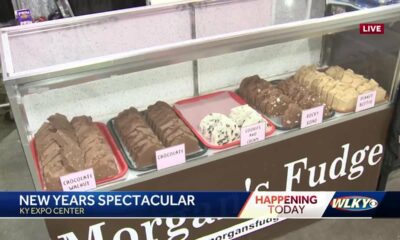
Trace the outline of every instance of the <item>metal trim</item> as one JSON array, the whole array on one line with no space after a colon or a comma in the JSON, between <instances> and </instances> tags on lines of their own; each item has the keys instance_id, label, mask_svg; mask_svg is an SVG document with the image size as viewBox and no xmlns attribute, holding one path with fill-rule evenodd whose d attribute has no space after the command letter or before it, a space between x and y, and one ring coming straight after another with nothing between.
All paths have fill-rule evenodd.
<instances>
[{"instance_id":1,"label":"metal trim","mask_svg":"<svg viewBox=\"0 0 400 240\"><path fill-rule=\"evenodd\" d=\"M9 43L8 33L3 32L1 35L2 50L4 58L3 80L4 79L5 79L13 73L14 73L14 68L13 68L11 51Z\"/></svg>"},{"instance_id":2,"label":"metal trim","mask_svg":"<svg viewBox=\"0 0 400 240\"><path fill-rule=\"evenodd\" d=\"M272 7L271 12L272 20L271 24L274 25L276 24L276 12L277 0L272 0L271 9Z\"/></svg>"},{"instance_id":3,"label":"metal trim","mask_svg":"<svg viewBox=\"0 0 400 240\"><path fill-rule=\"evenodd\" d=\"M196 59L192 61L193 82L193 94L194 96L198 96L199 94L199 74L198 67L199 67L197 58ZM191 31L191 35L192 39L196 39L197 38L196 23L196 10L194 5L191 5L190 10Z\"/></svg>"},{"instance_id":4,"label":"metal trim","mask_svg":"<svg viewBox=\"0 0 400 240\"><path fill-rule=\"evenodd\" d=\"M312 4L313 0L307 0L307 6L306 19L311 19L311 12Z\"/></svg>"},{"instance_id":5,"label":"metal trim","mask_svg":"<svg viewBox=\"0 0 400 240\"><path fill-rule=\"evenodd\" d=\"M12 106L9 104L11 103L2 103L4 104L0 104L0 108L4 108Z\"/></svg>"},{"instance_id":6,"label":"metal trim","mask_svg":"<svg viewBox=\"0 0 400 240\"><path fill-rule=\"evenodd\" d=\"M45 79L52 79L56 81L63 81L61 77L73 74L82 73L87 76L91 75L92 80L95 80L98 72L106 73L110 76L117 73L121 70L123 65L132 72L157 67L174 64L195 59L219 55L236 51L238 51L304 38L308 38L338 32L355 28L361 23L374 21L387 22L395 20L400 20L400 5L392 5L373 9L369 9L322 18L312 19L244 31L199 39L186 41L134 51L64 64L23 72L13 74L7 78L7 81L14 81L16 85L38 81Z\"/></svg>"},{"instance_id":7,"label":"metal trim","mask_svg":"<svg viewBox=\"0 0 400 240\"><path fill-rule=\"evenodd\" d=\"M400 48L398 51L398 55L397 59L396 66L393 79L392 82L390 96L390 101L394 102L396 100L399 88L400 80Z\"/></svg>"}]
</instances>

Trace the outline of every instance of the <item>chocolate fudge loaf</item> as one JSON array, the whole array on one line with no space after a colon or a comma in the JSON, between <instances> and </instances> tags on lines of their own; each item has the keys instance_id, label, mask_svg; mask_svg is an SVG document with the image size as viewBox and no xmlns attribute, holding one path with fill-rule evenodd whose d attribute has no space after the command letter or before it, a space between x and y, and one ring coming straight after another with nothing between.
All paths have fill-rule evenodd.
<instances>
[{"instance_id":1,"label":"chocolate fudge loaf","mask_svg":"<svg viewBox=\"0 0 400 240\"><path fill-rule=\"evenodd\" d=\"M60 146L64 157L64 164L69 171L79 171L84 169L84 159L83 152L81 151L75 131L72 125L64 115L57 113L48 118L49 123L56 129L55 136L57 142Z\"/></svg>"},{"instance_id":2,"label":"chocolate fudge loaf","mask_svg":"<svg viewBox=\"0 0 400 240\"><path fill-rule=\"evenodd\" d=\"M134 158L138 168L147 167L156 164L155 153L156 151L162 149L164 147L140 113L136 109L132 107L120 113L115 120L115 125L118 132L121 137L124 144L132 157Z\"/></svg>"},{"instance_id":3,"label":"chocolate fudge loaf","mask_svg":"<svg viewBox=\"0 0 400 240\"><path fill-rule=\"evenodd\" d=\"M47 190L62 190L62 186L60 181L60 177L71 173L89 168L93 168L96 179L101 179L115 175L118 171L115 161L114 156L103 135L92 120L88 117L83 116L74 118L71 123L64 115L58 113L49 117L47 122L43 123L41 127L35 135L35 145L39 158L39 165Z\"/></svg>"},{"instance_id":4,"label":"chocolate fudge loaf","mask_svg":"<svg viewBox=\"0 0 400 240\"><path fill-rule=\"evenodd\" d=\"M111 148L104 137L103 133L101 131L93 121L91 117L83 116L75 117L71 120L72 125L75 130L78 140L81 149L84 154L84 169L93 168L96 180L108 178L114 176L118 173L118 169L115 161L115 157L113 153Z\"/></svg>"},{"instance_id":5,"label":"chocolate fudge loaf","mask_svg":"<svg viewBox=\"0 0 400 240\"><path fill-rule=\"evenodd\" d=\"M46 186L48 190L62 190L61 182L59 177L70 173L64 165L65 159L60 145L56 139L56 134L57 130L49 123L45 122L38 131L35 136L35 145L36 149L39 159L39 166L42 173L43 179Z\"/></svg>"},{"instance_id":6,"label":"chocolate fudge loaf","mask_svg":"<svg viewBox=\"0 0 400 240\"><path fill-rule=\"evenodd\" d=\"M152 128L164 145L168 147L181 144L185 144L186 154L197 152L200 150L199 142L192 132L176 114L174 110L166 102L159 101L153 105L149 106L146 113L147 120Z\"/></svg>"}]
</instances>

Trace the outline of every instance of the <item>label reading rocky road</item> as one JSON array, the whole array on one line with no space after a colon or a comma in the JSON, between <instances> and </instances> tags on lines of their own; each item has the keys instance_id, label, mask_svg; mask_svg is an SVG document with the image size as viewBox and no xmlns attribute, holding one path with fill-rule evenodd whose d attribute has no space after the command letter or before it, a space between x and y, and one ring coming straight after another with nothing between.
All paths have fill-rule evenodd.
<instances>
[{"instance_id":1,"label":"label reading rocky road","mask_svg":"<svg viewBox=\"0 0 400 240\"><path fill-rule=\"evenodd\" d=\"M371 108L375 106L376 92L377 91L372 91L364 94L359 95L358 98L356 108L356 110L354 111L358 112Z\"/></svg>"},{"instance_id":2,"label":"label reading rocky road","mask_svg":"<svg viewBox=\"0 0 400 240\"><path fill-rule=\"evenodd\" d=\"M63 176L59 177L63 188L63 191L84 191L91 190L96 188L96 181L94 175L93 169L91 168L89 169L73 173Z\"/></svg>"},{"instance_id":3,"label":"label reading rocky road","mask_svg":"<svg viewBox=\"0 0 400 240\"><path fill-rule=\"evenodd\" d=\"M266 128L266 124L267 123L264 122L260 123L245 127L241 128L241 136L240 145L243 146L251 144L256 142L263 141L265 138Z\"/></svg>"},{"instance_id":4,"label":"label reading rocky road","mask_svg":"<svg viewBox=\"0 0 400 240\"><path fill-rule=\"evenodd\" d=\"M302 111L301 128L305 128L318 124L322 123L323 119L323 115L324 107L322 104L321 106L317 107Z\"/></svg>"},{"instance_id":5,"label":"label reading rocky road","mask_svg":"<svg viewBox=\"0 0 400 240\"><path fill-rule=\"evenodd\" d=\"M184 144L180 144L175 146L156 151L156 155L157 169L159 170L167 168L185 163L186 161L185 145Z\"/></svg>"}]
</instances>

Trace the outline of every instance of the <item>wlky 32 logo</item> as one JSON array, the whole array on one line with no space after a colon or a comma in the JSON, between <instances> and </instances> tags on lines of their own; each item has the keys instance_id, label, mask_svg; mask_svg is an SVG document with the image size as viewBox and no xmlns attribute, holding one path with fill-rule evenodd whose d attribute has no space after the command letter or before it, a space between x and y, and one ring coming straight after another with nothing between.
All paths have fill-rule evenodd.
<instances>
[{"instance_id":1,"label":"wlky 32 logo","mask_svg":"<svg viewBox=\"0 0 400 240\"><path fill-rule=\"evenodd\" d=\"M361 196L344 196L346 197L334 198L330 203L331 207L342 211L367 211L375 208L379 205L378 201L372 198Z\"/></svg>"}]
</instances>

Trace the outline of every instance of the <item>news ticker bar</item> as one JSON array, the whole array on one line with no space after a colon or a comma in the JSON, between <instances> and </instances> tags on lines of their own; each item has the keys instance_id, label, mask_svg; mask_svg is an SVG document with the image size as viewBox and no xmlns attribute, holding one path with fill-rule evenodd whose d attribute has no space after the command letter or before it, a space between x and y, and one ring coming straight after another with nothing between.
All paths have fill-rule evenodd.
<instances>
[{"instance_id":1,"label":"news ticker bar","mask_svg":"<svg viewBox=\"0 0 400 240\"><path fill-rule=\"evenodd\" d=\"M141 218L164 217L209 217L242 218L334 218L400 218L400 192L0 192L0 218Z\"/></svg>"}]
</instances>

